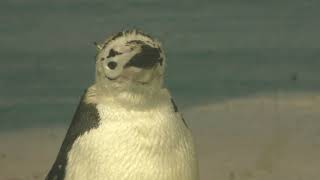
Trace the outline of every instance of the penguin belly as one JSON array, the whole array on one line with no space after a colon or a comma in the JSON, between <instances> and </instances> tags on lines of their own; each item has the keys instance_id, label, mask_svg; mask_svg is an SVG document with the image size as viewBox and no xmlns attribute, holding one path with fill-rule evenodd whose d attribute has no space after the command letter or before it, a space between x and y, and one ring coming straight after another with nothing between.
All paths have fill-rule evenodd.
<instances>
[{"instance_id":1,"label":"penguin belly","mask_svg":"<svg viewBox=\"0 0 320 180\"><path fill-rule=\"evenodd\" d=\"M171 108L159 108L146 111L129 111L123 108L117 106L98 104L97 107L100 118L100 123L98 127L85 133L76 140L68 154L65 179L68 180L195 180L197 177L197 165L193 141L190 131L185 125L181 119L180 115L172 112Z\"/></svg>"}]
</instances>

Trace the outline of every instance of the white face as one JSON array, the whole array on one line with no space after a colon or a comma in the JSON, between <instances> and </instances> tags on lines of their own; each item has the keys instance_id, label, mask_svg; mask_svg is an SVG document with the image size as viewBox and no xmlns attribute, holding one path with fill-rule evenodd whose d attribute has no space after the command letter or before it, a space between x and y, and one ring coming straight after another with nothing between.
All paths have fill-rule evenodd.
<instances>
[{"instance_id":1,"label":"white face","mask_svg":"<svg viewBox=\"0 0 320 180\"><path fill-rule=\"evenodd\" d=\"M96 59L96 82L106 87L115 86L120 86L123 88L130 86L145 86L143 87L153 86L157 84L161 86L163 79L162 77L164 72L164 56L162 52L160 44L156 41L147 36L136 31L131 31L118 34L111 39L106 41L106 42L98 53Z\"/></svg>"}]
</instances>

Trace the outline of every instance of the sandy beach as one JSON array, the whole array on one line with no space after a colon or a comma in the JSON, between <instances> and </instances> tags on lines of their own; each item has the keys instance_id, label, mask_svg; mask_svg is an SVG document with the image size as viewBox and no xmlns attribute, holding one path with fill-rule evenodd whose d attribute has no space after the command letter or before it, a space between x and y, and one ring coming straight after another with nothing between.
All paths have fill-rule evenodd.
<instances>
[{"instance_id":1,"label":"sandy beach","mask_svg":"<svg viewBox=\"0 0 320 180\"><path fill-rule=\"evenodd\" d=\"M198 151L201 176L202 180L287 180L313 180L320 177L320 158L319 154L320 150L320 96L313 94L279 94L277 95L259 95L246 98L235 99L222 102L203 105L182 110L196 138ZM13 131L0 132L0 180L32 180L43 179L54 160L66 130L66 127L32 128Z\"/></svg>"}]
</instances>

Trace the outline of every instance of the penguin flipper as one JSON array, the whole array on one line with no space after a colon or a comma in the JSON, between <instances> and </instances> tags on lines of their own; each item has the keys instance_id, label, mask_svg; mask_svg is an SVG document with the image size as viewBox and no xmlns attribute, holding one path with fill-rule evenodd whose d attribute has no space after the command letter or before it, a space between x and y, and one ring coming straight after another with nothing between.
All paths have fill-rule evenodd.
<instances>
[{"instance_id":1,"label":"penguin flipper","mask_svg":"<svg viewBox=\"0 0 320 180\"><path fill-rule=\"evenodd\" d=\"M96 108L96 104L90 102L86 102L86 96L88 91L87 89L82 97L74 115L71 123L65 137L60 149L57 157L53 165L46 178L46 180L64 180L66 172L68 153L72 147L73 144L77 138L86 132L90 131L90 130L98 127L100 119L99 118L98 112Z\"/></svg>"}]
</instances>

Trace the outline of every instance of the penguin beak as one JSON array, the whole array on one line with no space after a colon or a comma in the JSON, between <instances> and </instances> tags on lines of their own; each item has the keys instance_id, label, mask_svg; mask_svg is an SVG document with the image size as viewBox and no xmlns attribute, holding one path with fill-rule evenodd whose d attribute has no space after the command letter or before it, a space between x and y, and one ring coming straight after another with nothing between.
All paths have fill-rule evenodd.
<instances>
[{"instance_id":1,"label":"penguin beak","mask_svg":"<svg viewBox=\"0 0 320 180\"><path fill-rule=\"evenodd\" d=\"M162 58L160 55L160 49L152 47L148 45L142 43L140 52L134 55L128 62L124 67L135 67L145 69L150 69L152 68L159 63L161 66L162 64Z\"/></svg>"}]
</instances>

